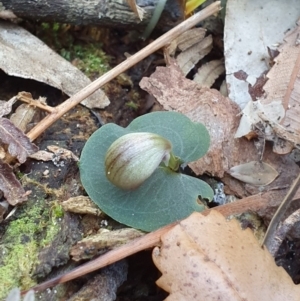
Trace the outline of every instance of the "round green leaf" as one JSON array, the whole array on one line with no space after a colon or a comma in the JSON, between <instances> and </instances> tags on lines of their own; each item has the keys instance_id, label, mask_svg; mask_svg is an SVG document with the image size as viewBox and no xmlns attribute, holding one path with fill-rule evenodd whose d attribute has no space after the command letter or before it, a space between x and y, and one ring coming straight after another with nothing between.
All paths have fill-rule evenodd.
<instances>
[{"instance_id":1,"label":"round green leaf","mask_svg":"<svg viewBox=\"0 0 300 301\"><path fill-rule=\"evenodd\" d=\"M174 132L169 130L165 123L163 126L168 134L166 136L159 123L154 126L147 121L142 129L136 129L137 125L132 123L125 129L114 124L107 124L95 132L90 138L83 149L80 161L80 168L81 180L88 194L95 203L108 215L121 223L146 231L151 231L177 220L183 219L195 211L202 211L205 207L198 203L197 199L200 194L204 198L211 199L213 195L212 189L204 182L196 178L173 172L166 168L160 167L137 189L133 191L128 191L120 189L109 182L105 174L104 159L108 148L118 138L130 132L144 131L156 133L168 139L172 142L175 155L186 158L192 158L196 159L195 153L199 153L192 145L187 148L176 133L176 126L173 127ZM192 152L184 157L182 151L192 150ZM182 128L177 130L180 132L185 125L181 122L176 124ZM197 126L187 118L188 121L193 128ZM143 116L153 115L157 115L157 112ZM143 124L140 116L138 123ZM172 132L177 137L172 139ZM173 112L161 112L168 114ZM189 133L188 128L184 131ZM162 114L159 118L164 118ZM179 146L176 144L181 141Z\"/></svg>"},{"instance_id":2,"label":"round green leaf","mask_svg":"<svg viewBox=\"0 0 300 301\"><path fill-rule=\"evenodd\" d=\"M209 133L204 125L200 123L194 123L186 116L177 112L163 112L156 112L144 115L137 118L131 122L127 129L133 132L150 132L158 134L169 140L173 146L173 151L174 155L180 157L182 161L187 163L198 159L205 155L208 150L210 143Z\"/></svg>"}]
</instances>

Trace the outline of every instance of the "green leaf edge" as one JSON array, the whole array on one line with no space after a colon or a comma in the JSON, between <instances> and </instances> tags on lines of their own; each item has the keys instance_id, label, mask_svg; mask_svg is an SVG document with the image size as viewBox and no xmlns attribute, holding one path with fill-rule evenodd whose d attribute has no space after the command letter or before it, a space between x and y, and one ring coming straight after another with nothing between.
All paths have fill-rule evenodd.
<instances>
[{"instance_id":1,"label":"green leaf edge","mask_svg":"<svg viewBox=\"0 0 300 301\"><path fill-rule=\"evenodd\" d=\"M156 133L161 135L161 133L153 130L152 123L149 130L146 125L138 130L136 127L140 125L141 118L152 114L159 114L162 119L161 113L167 114L171 113L178 118L178 114L185 117L190 122L191 122L187 117L179 113L173 112L155 112L137 118L138 122L133 122L125 129L114 124L108 124L102 127L92 135L86 144L82 152L79 166L81 179L82 183L91 199L99 206L101 210L114 219L123 224L146 231L151 231L170 223L185 218L194 211L201 211L206 208L202 205L198 204L196 200L198 195L210 200L213 196L213 192L208 184L198 179L181 174L173 173L162 168L158 168L154 174L141 186L136 191L125 191L117 188L107 180L104 170L104 154L98 161L92 154L96 147L103 148L101 153L105 154L111 143L120 137L130 132L144 131ZM149 195L154 193L152 181L161 177L161 180L157 183L161 185L160 189L162 189L165 173L162 178L161 175L167 171L170 180L170 176L176 176L178 182L173 186L178 187L180 181L185 181L185 185L183 185L182 190L185 194L180 198L190 205L182 207L183 203L177 203L178 214L168 212L169 208L159 208L166 211L164 220L153 209L153 205L149 204L149 211L142 214L134 209L138 207L138 201L146 201L140 199L147 190L146 199ZM130 204L124 209L124 201L120 209L121 202L117 201L129 197L125 202ZM109 198L105 196L103 189L110 194ZM103 170L94 167L103 165ZM195 157L191 156L185 156L184 159ZM115 199L113 206L110 200ZM178 193L172 197L179 197ZM103 203L103 196L106 200ZM189 190L185 189L190 186ZM105 140L105 144L101 143ZM197 123L192 123L197 126Z\"/></svg>"}]
</instances>

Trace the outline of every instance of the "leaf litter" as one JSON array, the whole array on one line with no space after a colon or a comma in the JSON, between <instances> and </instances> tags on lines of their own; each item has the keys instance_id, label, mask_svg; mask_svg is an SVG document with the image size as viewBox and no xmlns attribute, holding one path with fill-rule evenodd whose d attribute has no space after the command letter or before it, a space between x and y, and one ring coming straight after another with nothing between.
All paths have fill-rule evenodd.
<instances>
[{"instance_id":1,"label":"leaf litter","mask_svg":"<svg viewBox=\"0 0 300 301\"><path fill-rule=\"evenodd\" d=\"M73 95L81 89L91 83L88 77L83 74L82 72L51 49L45 44L26 30L18 25L0 20L0 68L9 75L35 80L52 86L62 91L70 96ZM82 104L90 108L103 108L109 105L110 101L103 91L99 89L93 95L82 101Z\"/></svg>"},{"instance_id":2,"label":"leaf litter","mask_svg":"<svg viewBox=\"0 0 300 301\"><path fill-rule=\"evenodd\" d=\"M257 149L253 142L246 139L236 139L234 135L238 127L240 110L238 106L228 98L225 97L216 90L205 87L201 88L198 84L193 81L186 79L175 63L167 67L158 67L154 73L148 78L143 78L140 84L141 88L153 95L165 110L174 110L184 114L189 117L192 121L203 123L209 131L211 140L211 144L208 153L198 161L188 164L197 175L207 173L213 176L223 179L232 167L252 161L260 161L260 157ZM286 156L280 156L270 153L266 149L262 160L276 169L279 174L276 180L264 188L266 190L274 188L285 187L290 183L290 178L295 178L299 169L295 162L294 162ZM242 197L247 195L245 188L239 189L239 181L235 181L231 178L227 183L231 191ZM262 187L250 187L251 194L260 193ZM285 177L285 173L278 172L286 169L287 165L290 172L288 178ZM253 182L258 174L254 173L250 174ZM238 180L243 180L240 176Z\"/></svg>"},{"instance_id":3,"label":"leaf litter","mask_svg":"<svg viewBox=\"0 0 300 301\"><path fill-rule=\"evenodd\" d=\"M209 110L214 111L208 116L206 121L210 127L213 139L218 138L217 144L212 147L212 153L204 161L204 163L194 162L191 166L197 174L208 173L223 178L233 173L237 174L237 178L243 182L243 174L245 174L245 165L248 173L252 173L252 178L250 182L248 180L244 181L255 185L266 186L274 180L270 179L262 183L253 183L255 176L261 172L261 170L253 169L260 164L265 167L264 172L272 174L273 171L273 177L276 178L277 172L271 164L276 164L274 161L270 164L258 161L259 157L256 149L252 142L248 141L245 139L234 139L234 131L236 130L237 126L236 120L238 120L239 110L228 98L221 96L216 90L212 90L203 87L210 87L218 76L225 70L221 68L219 70L217 66L222 66L221 61L216 61L215 64L211 63L210 70L217 70L210 79L209 73L210 74L209 70L197 87L187 82L181 85L179 81L174 81L174 86L178 85L178 91L175 92L175 96L181 93L185 96L180 99L179 97L175 102L169 101L168 96L169 91L164 91L163 89L159 92L160 88L164 88L164 83L155 82L155 77L147 88L163 103L165 109L182 111L186 111L186 115L194 117L195 119L202 118L205 120L205 114L208 114ZM257 242L256 245L251 237L250 239L250 231L243 232L243 237L238 237L237 241L231 241L232 237L239 234L239 225L235 222L230 222L227 224L235 224L232 229L227 231L227 234L234 233L229 237L227 237L225 232L222 236L228 245L224 244L225 248L234 250L233 254L229 252L229 258L233 260L229 266L227 266L226 275L225 279L235 280L231 282L238 287L233 293L231 284L228 287L228 282L224 281L224 272L220 277L222 278L215 279L217 274L214 268L219 269L229 259L225 256L224 258L218 258L219 254L213 253L213 248L220 249L218 244L222 244L223 240L218 240L219 236L219 230L223 228L227 229L222 216L211 213L207 219L211 218L213 222L208 224L201 218L197 217L198 220L201 220L200 225L205 224L204 228L198 232L203 233L209 229L212 229L214 233L218 233L218 234L211 238L207 233L206 238L212 240L216 240L212 244L208 243L209 247L204 243L208 241L204 240L202 248L207 252L202 257L199 265L211 266L210 264L220 263L217 267L213 266L211 270L206 270L202 271L203 274L209 278L203 278L212 284L216 283L224 288L224 291L220 292L226 300L226 294L232 296L230 300L235 300L234 298L240 293L243 298L245 294L249 299L251 293L259 295L252 298L256 301L263 296L262 292L266 291L266 299L268 299L274 294L277 296L272 297L272 300L295 300L296 293L298 292L288 276L284 274L282 269L276 267L272 258L267 254L265 250L260 249L260 251L256 250ZM183 105L183 101L187 99L185 98L188 91L192 93L189 97L197 96L197 100L204 105L201 109L207 107L202 116L197 109L199 102L197 105L187 101ZM183 267L179 269L179 273L187 272L188 276L192 276L191 278L200 278L198 273L202 270L193 271L193 266L190 271L186 271L186 262ZM186 297L191 293L196 293L191 288L193 284L184 282L189 278L185 277L178 285L187 284L188 290L186 290L187 295L183 295L185 300L190 300ZM184 249L184 245L186 241L183 234L181 243L176 242L176 246L172 247L173 253L177 255L176 261L180 255L173 251L178 247ZM176 299L171 299L176 293L176 289L172 291L169 283L172 279L163 284L162 287L173 293L167 300L178 300ZM220 157L219 152L226 148L226 144L233 145L233 149L237 151L236 153L230 154L230 147L228 147L228 151L225 155ZM256 287L249 293L249 277L254 279L259 282ZM193 227L191 222L182 221L179 226L186 230ZM195 244L188 241L187 243L188 247L187 252L192 257L194 257L193 248ZM248 255L244 255L242 251L234 248L241 246L241 242L245 243L246 247L245 249L250 252ZM263 287L261 292L260 290L261 284L269 281L269 278L272 278L271 284L271 288L267 286ZM292 162L288 162L289 165L293 171L293 176L298 171ZM287 162L285 158L281 161L276 156L272 159L280 161L280 168ZM257 271L259 270L255 268L264 266L262 265L266 264L257 277L255 277ZM265 276L265 271L271 275L264 281L261 276L263 273ZM258 260L251 266L253 261L252 259L248 265L248 258L254 259L258 256ZM182 64L184 71L186 74L191 67L185 68L186 62ZM238 275L239 273L244 273L244 276L249 276L245 280ZM208 121L210 117L216 124L215 128L209 121ZM242 163L248 160L257 160L251 162L249 170L249 163ZM237 270L233 272L231 270L231 266L237 266ZM254 243L255 247L247 245L248 241ZM283 188L285 184L281 182L278 189ZM241 267L236 262L243 263L243 270L241 271ZM220 122L219 120L223 114L226 117ZM174 275L175 279L174 284L180 277ZM176 74L177 69L171 66L171 68ZM203 65L203 69L199 68L201 74L203 72L205 65ZM199 235L197 234L191 234L189 231L188 236ZM195 66L196 62L192 62L192 69ZM201 239L195 238L196 241L202 241L202 234ZM236 253L238 258L245 258L240 260L236 260ZM156 249L154 256L157 256L158 252ZM198 293L201 294L204 292L205 288ZM242 146L244 143L244 147L238 149L238 146ZM178 78L182 81L182 74ZM282 296L277 292L281 290ZM226 256L228 251L223 251ZM210 287L205 282L206 288ZM244 153L249 157L243 157ZM214 162L215 156L217 156L217 160ZM218 288L214 291L218 294ZM248 268L245 269L245 263L246 263ZM208 79L206 84L204 78ZM230 112L226 115L227 109ZM218 150L218 143L221 147ZM261 265L260 259L264 262ZM250 272L245 274L245 270ZM175 234L179 237L181 234ZM150 84L153 86L149 89ZM188 107L192 104L191 109ZM158 94L162 92L162 96ZM236 145L237 141L241 141ZM277 277L273 277L276 273ZM147 86L148 82L144 85ZM194 214L190 217L193 218ZM167 265L172 266L170 263ZM164 278L165 274L161 277ZM239 161L240 165L237 165Z\"/></svg>"},{"instance_id":4,"label":"leaf litter","mask_svg":"<svg viewBox=\"0 0 300 301\"><path fill-rule=\"evenodd\" d=\"M280 154L289 153L295 148L299 148L300 142L300 126L298 118L300 111L300 105L299 101L300 87L299 77L300 67L300 42L299 40L300 28L299 24L295 29L287 34L284 39L284 43L279 48L279 55L274 59L275 63L267 75L268 80L264 86L264 95L256 102L249 102L243 112L243 116L241 120L239 128L236 134L237 137L248 135L249 132L259 128L259 133L269 140L274 142L273 151Z\"/></svg>"},{"instance_id":5,"label":"leaf litter","mask_svg":"<svg viewBox=\"0 0 300 301\"><path fill-rule=\"evenodd\" d=\"M162 273L156 284L171 294L165 300L173 301L182 300L221 300L276 300L281 301L285 300L294 301L299 300L300 287L294 284L291 278L283 268L276 265L273 258L269 252L260 246L250 229L242 230L239 224L236 220L227 221L220 213L213 211L205 217L200 213L194 213L188 218L182 221L162 237L162 246L153 250L153 261Z\"/></svg>"}]
</instances>

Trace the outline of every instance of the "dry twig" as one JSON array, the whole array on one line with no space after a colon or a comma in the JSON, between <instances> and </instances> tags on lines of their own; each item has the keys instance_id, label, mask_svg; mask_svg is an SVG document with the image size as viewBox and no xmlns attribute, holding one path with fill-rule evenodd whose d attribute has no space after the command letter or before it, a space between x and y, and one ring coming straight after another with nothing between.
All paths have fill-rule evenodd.
<instances>
[{"instance_id":1,"label":"dry twig","mask_svg":"<svg viewBox=\"0 0 300 301\"><path fill-rule=\"evenodd\" d=\"M187 30L191 28L206 18L216 13L220 10L220 1L216 1L204 9L172 29L135 54L126 59L126 60L84 88L61 104L55 107L54 110L35 126L27 135L31 141L35 140L38 137L49 127L62 116L79 103L107 83L123 72L127 70L154 52L167 45L174 39Z\"/></svg>"}]
</instances>

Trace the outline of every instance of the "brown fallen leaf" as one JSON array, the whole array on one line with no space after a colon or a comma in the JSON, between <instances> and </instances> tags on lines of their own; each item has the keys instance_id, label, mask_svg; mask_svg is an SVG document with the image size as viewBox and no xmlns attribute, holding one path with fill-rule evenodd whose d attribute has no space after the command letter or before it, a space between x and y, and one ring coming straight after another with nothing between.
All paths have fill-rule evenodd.
<instances>
[{"instance_id":1,"label":"brown fallen leaf","mask_svg":"<svg viewBox=\"0 0 300 301\"><path fill-rule=\"evenodd\" d=\"M217 90L199 87L197 83L186 78L174 63L167 67L158 67L154 73L148 78L143 78L140 83L141 88L153 95L165 110L176 111L184 114L189 117L192 121L203 123L209 131L211 143L209 150L205 156L194 162L189 163L189 165L197 175L206 173L223 179L227 172L231 167L246 163L250 161L256 161L260 160L260 155L253 142L245 139L235 139L234 136L238 127L240 110L238 106L228 98L221 95ZM280 177L263 189L278 189L286 187L298 175L299 169L297 165L287 156L279 156L269 151L269 146L266 145L262 160L271 165L278 171ZM226 181L233 193L241 197L261 192L260 188L247 184L247 190L244 186L239 189L236 187L241 184L236 180L230 177L230 181Z\"/></svg>"},{"instance_id":2,"label":"brown fallen leaf","mask_svg":"<svg viewBox=\"0 0 300 301\"><path fill-rule=\"evenodd\" d=\"M32 120L32 119L36 112L37 111L36 108L27 104L21 104L11 116L10 119L11 122L22 131L25 132L27 131L27 127L28 125Z\"/></svg>"},{"instance_id":3,"label":"brown fallen leaf","mask_svg":"<svg viewBox=\"0 0 300 301\"><path fill-rule=\"evenodd\" d=\"M162 273L162 277L158 279L157 284L171 295L165 300L176 301L183 300L187 301L194 300L218 301L251 300L294 301L299 300L300 292L300 286L295 285L290 277L283 268L277 266L269 252L265 249L261 248L250 229L242 230L236 220L227 221L220 213L213 211L206 217L199 213L194 213L188 218L182 221L167 233L162 236L162 247L154 249L153 254L154 263Z\"/></svg>"},{"instance_id":4,"label":"brown fallen leaf","mask_svg":"<svg viewBox=\"0 0 300 301\"><path fill-rule=\"evenodd\" d=\"M195 75L193 80L202 87L211 87L215 81L221 74L225 72L225 70L224 61L220 60L213 60L205 64L200 67Z\"/></svg>"},{"instance_id":5,"label":"brown fallen leaf","mask_svg":"<svg viewBox=\"0 0 300 301\"><path fill-rule=\"evenodd\" d=\"M228 98L224 97L216 90L199 87L195 82L185 78L182 73L176 65L173 64L167 67L158 67L154 73L148 78L143 78L140 83L141 88L153 95L165 110L176 111L184 114L189 117L192 121L203 123L209 131L211 143L208 153L204 157L197 161L190 164L190 166L196 174L202 174L206 172L218 177L222 178L227 170L234 166L253 160L258 160L257 150L253 144L245 139L234 139L234 134L238 125L239 121L237 117L240 112L239 107Z\"/></svg>"},{"instance_id":6,"label":"brown fallen leaf","mask_svg":"<svg viewBox=\"0 0 300 301\"><path fill-rule=\"evenodd\" d=\"M199 28L193 28L189 30L188 30L172 41L170 45L167 48L168 54L172 56L176 54L175 53L177 48L181 51L184 51L196 44L200 42L204 38L206 33L206 29L198 27Z\"/></svg>"},{"instance_id":7,"label":"brown fallen leaf","mask_svg":"<svg viewBox=\"0 0 300 301\"><path fill-rule=\"evenodd\" d=\"M10 205L14 206L27 200L27 196L25 191L24 189L14 174L12 169L9 165L5 163L0 160L0 189L3 193L5 198Z\"/></svg>"},{"instance_id":8,"label":"brown fallen leaf","mask_svg":"<svg viewBox=\"0 0 300 301\"><path fill-rule=\"evenodd\" d=\"M205 56L211 51L212 47L212 37L211 35L207 37L206 37L199 42L195 44L189 48L179 54L176 59L178 65L184 74L185 75L187 75L192 68Z\"/></svg>"},{"instance_id":9,"label":"brown fallen leaf","mask_svg":"<svg viewBox=\"0 0 300 301\"><path fill-rule=\"evenodd\" d=\"M8 150L11 155L17 157L20 163L24 163L27 157L32 154L38 151L38 147L34 144L30 142L29 138L9 120L5 118L0 118L0 140L4 143L9 145Z\"/></svg>"},{"instance_id":10,"label":"brown fallen leaf","mask_svg":"<svg viewBox=\"0 0 300 301\"><path fill-rule=\"evenodd\" d=\"M264 186L269 184L273 182L278 175L278 172L270 165L264 162L254 161L252 161L247 163L232 167L228 172L232 177L234 177L243 182L257 186L262 185Z\"/></svg>"}]
</instances>

